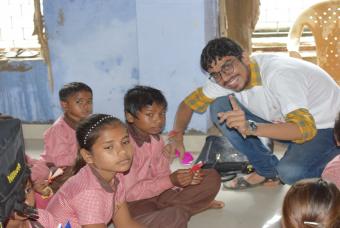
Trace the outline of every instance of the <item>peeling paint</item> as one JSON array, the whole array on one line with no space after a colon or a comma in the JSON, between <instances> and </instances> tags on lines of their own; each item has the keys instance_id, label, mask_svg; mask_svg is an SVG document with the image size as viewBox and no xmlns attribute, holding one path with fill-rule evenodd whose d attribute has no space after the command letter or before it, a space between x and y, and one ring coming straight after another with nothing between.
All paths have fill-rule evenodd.
<instances>
[{"instance_id":1,"label":"peeling paint","mask_svg":"<svg viewBox=\"0 0 340 228\"><path fill-rule=\"evenodd\" d=\"M22 63L18 63L4 62L2 63L1 61L0 66L0 71L17 72L26 72L31 70L32 68L33 67L26 65L28 64Z\"/></svg>"},{"instance_id":2,"label":"peeling paint","mask_svg":"<svg viewBox=\"0 0 340 228\"><path fill-rule=\"evenodd\" d=\"M60 9L58 13L58 22L57 20L58 25L63 26L64 24L64 13L63 9Z\"/></svg>"},{"instance_id":3,"label":"peeling paint","mask_svg":"<svg viewBox=\"0 0 340 228\"><path fill-rule=\"evenodd\" d=\"M131 79L138 80L139 78L139 72L137 68L135 67L134 67L131 72Z\"/></svg>"}]
</instances>

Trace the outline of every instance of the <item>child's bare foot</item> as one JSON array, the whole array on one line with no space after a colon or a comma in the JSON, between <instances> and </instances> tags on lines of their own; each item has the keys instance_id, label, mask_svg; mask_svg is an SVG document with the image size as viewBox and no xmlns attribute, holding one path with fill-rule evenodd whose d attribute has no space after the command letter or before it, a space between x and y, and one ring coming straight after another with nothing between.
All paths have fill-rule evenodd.
<instances>
[{"instance_id":1,"label":"child's bare foot","mask_svg":"<svg viewBox=\"0 0 340 228\"><path fill-rule=\"evenodd\" d=\"M206 206L206 207L194 212L193 213L193 214L197 214L207 210L210 209L219 209L223 208L225 204L223 203L225 202L214 200L212 201L211 201L209 205Z\"/></svg>"},{"instance_id":2,"label":"child's bare foot","mask_svg":"<svg viewBox=\"0 0 340 228\"><path fill-rule=\"evenodd\" d=\"M210 203L209 208L212 209L222 209L225 205L223 201L220 201L214 200Z\"/></svg>"}]
</instances>

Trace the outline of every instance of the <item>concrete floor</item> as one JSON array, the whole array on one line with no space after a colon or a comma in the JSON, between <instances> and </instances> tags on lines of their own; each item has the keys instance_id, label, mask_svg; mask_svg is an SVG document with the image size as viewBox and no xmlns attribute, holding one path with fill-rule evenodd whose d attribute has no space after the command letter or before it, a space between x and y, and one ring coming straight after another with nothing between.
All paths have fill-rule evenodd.
<instances>
[{"instance_id":1,"label":"concrete floor","mask_svg":"<svg viewBox=\"0 0 340 228\"><path fill-rule=\"evenodd\" d=\"M273 187L268 187L261 186L245 190L238 190L236 191L223 189L223 185L221 183L221 188L216 198L216 199L224 202L226 206L222 209L212 209L199 214L192 217L189 223L189 228L204 228L208 227L215 228L280 228L280 214L282 202L286 192L290 187L286 185L282 185ZM176 159L172 165L173 170L186 166L180 164Z\"/></svg>"},{"instance_id":2,"label":"concrete floor","mask_svg":"<svg viewBox=\"0 0 340 228\"><path fill-rule=\"evenodd\" d=\"M216 199L224 202L226 206L222 209L215 209L206 211L192 217L189 223L189 228L207 228L205 227L217 228L276 228L280 227L279 223L281 206L283 198L289 186L285 185L284 186L270 187L264 187L262 186L250 189L234 191L221 189ZM36 158L38 158L43 149L43 142L41 138L26 139L26 149L27 153ZM193 148L193 150L202 146L204 142L204 136L199 137L192 137L185 139L188 144L186 146ZM180 164L178 160L175 160L172 166L173 170L186 166ZM281 151L284 149L276 146L275 144L275 151ZM196 152L194 156L198 156Z\"/></svg>"}]
</instances>

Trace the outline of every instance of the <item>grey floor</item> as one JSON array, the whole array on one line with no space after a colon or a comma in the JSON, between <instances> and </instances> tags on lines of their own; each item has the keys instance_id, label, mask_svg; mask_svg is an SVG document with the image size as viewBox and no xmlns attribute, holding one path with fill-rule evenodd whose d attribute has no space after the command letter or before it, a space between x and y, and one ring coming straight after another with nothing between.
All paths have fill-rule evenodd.
<instances>
[{"instance_id":1,"label":"grey floor","mask_svg":"<svg viewBox=\"0 0 340 228\"><path fill-rule=\"evenodd\" d=\"M279 223L281 206L283 198L289 186L285 185L284 186L270 187L258 187L246 190L238 191L225 190L221 187L216 199L224 202L226 206L222 209L212 209L199 214L192 217L189 223L189 228L207 228L205 227L215 228L276 228L280 227ZM31 139L26 141L26 152L37 159L42 151L43 145L42 139ZM185 167L175 160L172 166L172 170Z\"/></svg>"},{"instance_id":2,"label":"grey floor","mask_svg":"<svg viewBox=\"0 0 340 228\"><path fill-rule=\"evenodd\" d=\"M199 214L192 217L189 223L189 228L204 228L208 227L215 228L280 228L280 212L283 198L286 192L290 187L286 185L282 185L273 187L266 187L262 186L245 190L225 190L221 184L221 188L216 198L216 199L224 202L226 206L222 209L212 209ZM172 166L172 170L186 166L180 164L178 160L175 160Z\"/></svg>"}]
</instances>

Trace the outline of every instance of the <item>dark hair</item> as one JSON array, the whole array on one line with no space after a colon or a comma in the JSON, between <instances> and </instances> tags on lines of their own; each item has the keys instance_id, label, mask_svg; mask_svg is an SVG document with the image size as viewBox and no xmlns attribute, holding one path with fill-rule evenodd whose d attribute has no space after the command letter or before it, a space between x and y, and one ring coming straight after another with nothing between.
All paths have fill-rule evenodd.
<instances>
[{"instance_id":1,"label":"dark hair","mask_svg":"<svg viewBox=\"0 0 340 228\"><path fill-rule=\"evenodd\" d=\"M334 128L334 132L335 140L338 142L340 142L340 112L339 112L337 117L335 121Z\"/></svg>"},{"instance_id":2,"label":"dark hair","mask_svg":"<svg viewBox=\"0 0 340 228\"><path fill-rule=\"evenodd\" d=\"M283 203L282 216L282 225L286 228L307 228L312 227L333 228L340 227L340 192L334 184L320 179L307 179L295 183L289 190L286 195Z\"/></svg>"},{"instance_id":3,"label":"dark hair","mask_svg":"<svg viewBox=\"0 0 340 228\"><path fill-rule=\"evenodd\" d=\"M72 82L64 85L59 91L59 100L62 101L66 101L69 96L79 92L82 91L86 91L91 93L92 95L92 90L89 86L84 83L80 82Z\"/></svg>"},{"instance_id":4,"label":"dark hair","mask_svg":"<svg viewBox=\"0 0 340 228\"><path fill-rule=\"evenodd\" d=\"M108 126L114 126L120 125L125 127L125 125L122 121L117 118L110 115L102 114L93 114L80 122L76 130L76 136L78 143L80 149L85 149L91 153L92 147L100 135L100 131L104 128ZM73 169L74 174L76 173L86 164L78 150L77 160Z\"/></svg>"},{"instance_id":5,"label":"dark hair","mask_svg":"<svg viewBox=\"0 0 340 228\"><path fill-rule=\"evenodd\" d=\"M154 103L155 103L159 105L163 105L166 110L167 108L167 102L164 96L160 90L151 87L145 86L135 86L135 87L127 91L127 92L124 97L124 112L129 113L135 117L137 116L137 112L141 110L141 109Z\"/></svg>"},{"instance_id":6,"label":"dark hair","mask_svg":"<svg viewBox=\"0 0 340 228\"><path fill-rule=\"evenodd\" d=\"M201 67L206 71L210 68L211 64L217 60L215 59L219 59L222 58L226 56L234 56L238 58L239 59L243 58L242 57L243 50L239 44L232 40L228 38L224 37L220 38L217 38L209 41L208 43L202 51L200 63L201 63Z\"/></svg>"}]
</instances>

